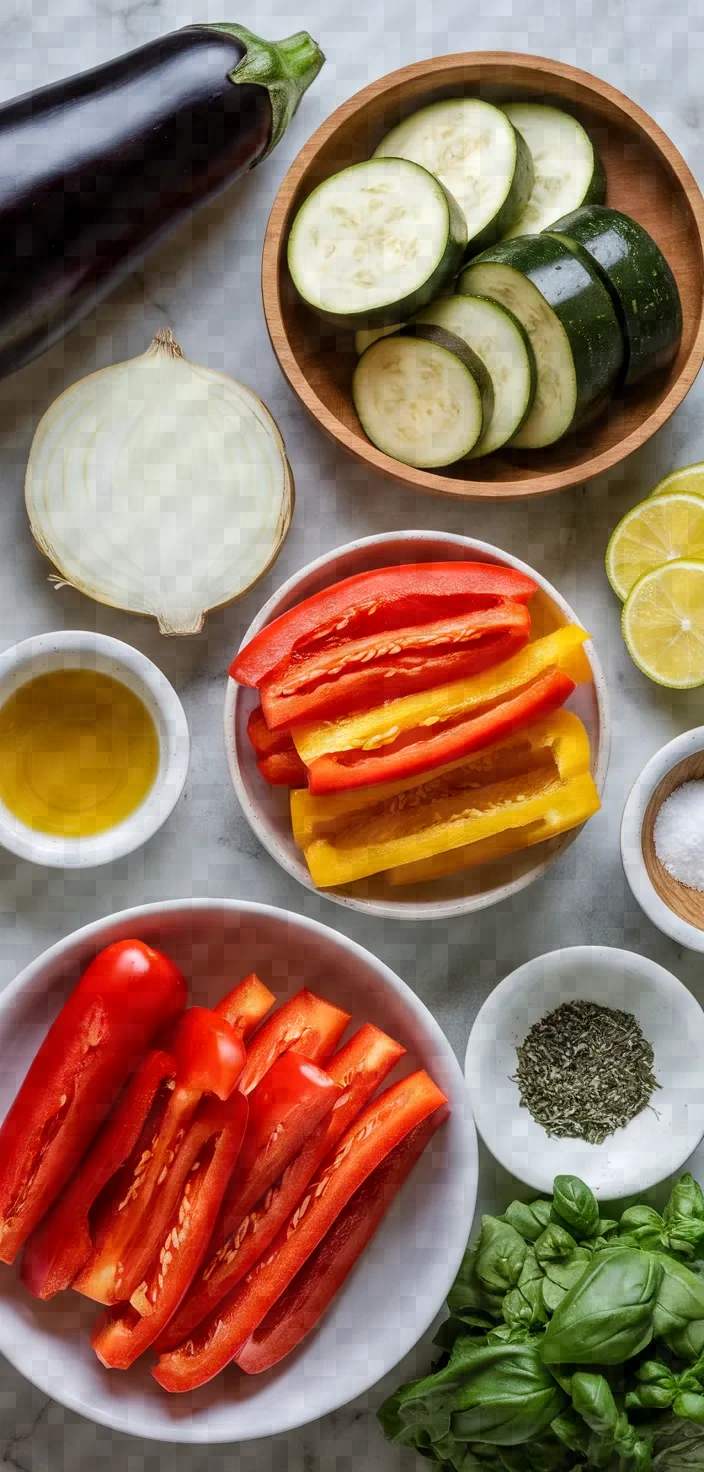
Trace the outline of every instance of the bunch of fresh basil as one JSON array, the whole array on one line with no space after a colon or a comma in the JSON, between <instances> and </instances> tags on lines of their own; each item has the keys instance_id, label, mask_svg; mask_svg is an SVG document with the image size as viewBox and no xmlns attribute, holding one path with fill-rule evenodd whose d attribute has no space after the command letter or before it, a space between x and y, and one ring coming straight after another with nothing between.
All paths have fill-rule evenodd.
<instances>
[{"instance_id":1,"label":"bunch of fresh basil","mask_svg":"<svg viewBox=\"0 0 704 1472\"><path fill-rule=\"evenodd\" d=\"M484 1216L478 1239L470 1245L448 1299L450 1314L435 1340L444 1353L429 1376L403 1386L381 1406L379 1417L387 1439L413 1448L448 1472L593 1472L704 1472L704 1193L689 1173L676 1184L662 1215L646 1204L627 1208L618 1220L602 1217L592 1191L576 1177L556 1177L552 1201L513 1202L501 1218Z\"/></svg>"}]
</instances>

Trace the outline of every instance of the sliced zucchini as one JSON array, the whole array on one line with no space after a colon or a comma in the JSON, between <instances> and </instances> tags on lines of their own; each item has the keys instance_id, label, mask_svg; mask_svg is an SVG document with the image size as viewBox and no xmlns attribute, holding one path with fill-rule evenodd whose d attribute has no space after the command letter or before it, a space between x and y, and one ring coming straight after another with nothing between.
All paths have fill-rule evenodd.
<instances>
[{"instance_id":1,"label":"sliced zucchini","mask_svg":"<svg viewBox=\"0 0 704 1472\"><path fill-rule=\"evenodd\" d=\"M359 329L355 334L355 348L359 357L374 341L380 338L397 332L401 330L403 323L397 323L378 328L366 329Z\"/></svg>"},{"instance_id":2,"label":"sliced zucchini","mask_svg":"<svg viewBox=\"0 0 704 1472\"><path fill-rule=\"evenodd\" d=\"M531 342L537 366L537 383L534 403L528 417L511 442L516 448L542 448L555 442L580 420L600 406L618 376L624 353L622 334L609 294L591 267L573 254L563 242L548 234L498 243L465 268L459 277L458 290L464 294L486 296L508 307L523 325Z\"/></svg>"},{"instance_id":3,"label":"sliced zucchini","mask_svg":"<svg viewBox=\"0 0 704 1472\"><path fill-rule=\"evenodd\" d=\"M300 296L325 319L352 329L390 325L406 320L450 282L461 261L466 243L466 229L460 208L442 184L420 165L404 159L378 158L353 165L321 183L298 210L288 241L288 262L292 280Z\"/></svg>"},{"instance_id":4,"label":"sliced zucchini","mask_svg":"<svg viewBox=\"0 0 704 1472\"><path fill-rule=\"evenodd\" d=\"M506 103L504 110L527 144L533 160L534 181L532 193L524 211L504 233L503 239L535 233L548 228L563 215L584 204L603 202L606 196L606 178L602 162L587 132L573 116L551 106L533 102Z\"/></svg>"},{"instance_id":5,"label":"sliced zucchini","mask_svg":"<svg viewBox=\"0 0 704 1472\"><path fill-rule=\"evenodd\" d=\"M435 326L424 325L376 341L362 355L355 370L352 387L354 403L362 426L373 444L389 456L418 468L439 468L465 458L475 446L492 411L492 386L483 364L460 338Z\"/></svg>"},{"instance_id":6,"label":"sliced zucchini","mask_svg":"<svg viewBox=\"0 0 704 1472\"><path fill-rule=\"evenodd\" d=\"M657 369L667 366L677 354L682 332L682 310L678 288L671 269L655 241L640 224L617 210L599 205L586 205L557 221L550 230L572 249L585 249L610 294L624 334L626 349L625 383L635 383Z\"/></svg>"},{"instance_id":7,"label":"sliced zucchini","mask_svg":"<svg viewBox=\"0 0 704 1472\"><path fill-rule=\"evenodd\" d=\"M474 448L470 453L471 458L489 454L498 449L515 434L529 413L535 393L536 373L534 354L526 332L518 320L509 309L500 303L487 298L459 295L432 304L417 315L414 322L434 324L458 335L471 347L485 365L493 385L494 397L493 413Z\"/></svg>"},{"instance_id":8,"label":"sliced zucchini","mask_svg":"<svg viewBox=\"0 0 704 1472\"><path fill-rule=\"evenodd\" d=\"M408 117L385 137L375 151L375 157L400 157L413 160L438 177L457 201L466 219L469 245L472 255L502 236L527 206L533 186L533 167L529 147L507 118L506 112L477 98L451 98L431 104Z\"/></svg>"}]
</instances>

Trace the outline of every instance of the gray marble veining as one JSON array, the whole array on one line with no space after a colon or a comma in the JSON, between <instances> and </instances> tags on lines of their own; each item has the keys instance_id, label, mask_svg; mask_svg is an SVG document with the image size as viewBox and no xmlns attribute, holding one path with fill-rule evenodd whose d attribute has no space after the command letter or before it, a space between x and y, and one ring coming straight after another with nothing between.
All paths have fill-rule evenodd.
<instances>
[{"instance_id":1,"label":"gray marble veining","mask_svg":"<svg viewBox=\"0 0 704 1472\"><path fill-rule=\"evenodd\" d=\"M320 40L329 62L273 158L201 215L61 346L0 386L0 637L3 646L54 627L92 627L132 642L161 665L183 698L192 734L193 760L185 796L167 826L142 852L88 875L41 870L0 853L0 985L54 940L83 923L137 902L189 895L257 898L313 916L364 943L394 967L426 1000L462 1057L472 1018L492 986L523 960L559 945L598 941L643 951L671 969L704 1001L700 957L681 950L650 926L625 887L618 851L619 820L626 792L643 763L670 737L704 721L704 692L675 696L651 686L630 663L620 637L619 610L602 571L606 539L619 517L672 466L704 458L704 378L656 440L607 478L532 505L464 506L404 492L369 475L322 439L297 404L278 371L265 330L259 295L259 259L266 219L279 182L302 143L330 110L371 79L401 64L457 49L512 49L547 55L591 69L632 96L668 131L701 182L704 178L704 107L701 90L704 12L685 0L626 0L618 9L606 0L433 0L363 0L359 7L336 0L264 0L225 15L273 38L306 27ZM355 915L301 889L277 868L249 831L228 786L220 729L225 667L256 610L275 585L314 556L356 536L405 526L470 532L525 557L557 584L594 634L608 675L614 719L613 751L604 809L544 881L503 905L475 917L419 927ZM164 641L152 623L98 607L69 589L54 591L28 531L22 496L23 471L34 427L48 403L66 386L95 367L138 353L160 325L170 325L188 355L240 376L264 398L282 427L299 496L293 528L274 571L244 602L211 616L204 635L181 642ZM399 1370L362 1401L290 1436L238 1447L164 1448L99 1428L45 1400L5 1364L0 1371L0 1472L81 1472L107 1465L122 1472L353 1472L411 1472L415 1457L385 1447L372 1415L383 1391L398 1382ZM191 20L222 20L222 0L191 6L178 0L0 0L0 99L93 64ZM479 1201L493 1205L508 1198L509 1181L483 1157ZM403 1369L426 1366L429 1350L422 1346Z\"/></svg>"}]
</instances>

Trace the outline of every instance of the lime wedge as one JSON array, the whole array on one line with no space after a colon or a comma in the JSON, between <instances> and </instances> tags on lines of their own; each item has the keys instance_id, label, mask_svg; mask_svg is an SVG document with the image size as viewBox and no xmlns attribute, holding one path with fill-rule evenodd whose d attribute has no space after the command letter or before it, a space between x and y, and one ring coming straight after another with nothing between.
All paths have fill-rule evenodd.
<instances>
[{"instance_id":1,"label":"lime wedge","mask_svg":"<svg viewBox=\"0 0 704 1472\"><path fill-rule=\"evenodd\" d=\"M698 462L691 465L677 468L666 476L658 483L650 494L653 498L681 492L704 496L704 462Z\"/></svg>"},{"instance_id":2,"label":"lime wedge","mask_svg":"<svg viewBox=\"0 0 704 1472\"><path fill-rule=\"evenodd\" d=\"M646 573L630 591L623 610L622 626L625 643L634 662L648 677L661 685L679 689L688 689L704 684L704 561L682 559L665 564Z\"/></svg>"},{"instance_id":3,"label":"lime wedge","mask_svg":"<svg viewBox=\"0 0 704 1472\"><path fill-rule=\"evenodd\" d=\"M680 558L704 559L704 497L685 493L672 493L667 495L649 498L631 510L617 526L610 540L606 555L606 572L614 591L623 601L641 576L657 567Z\"/></svg>"}]
</instances>

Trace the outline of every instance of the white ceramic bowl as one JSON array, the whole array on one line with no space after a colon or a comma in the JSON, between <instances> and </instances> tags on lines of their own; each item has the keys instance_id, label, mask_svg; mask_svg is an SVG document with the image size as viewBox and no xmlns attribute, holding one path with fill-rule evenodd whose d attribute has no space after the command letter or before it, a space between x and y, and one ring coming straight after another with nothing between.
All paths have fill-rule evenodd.
<instances>
[{"instance_id":1,"label":"white ceramic bowl","mask_svg":"<svg viewBox=\"0 0 704 1472\"><path fill-rule=\"evenodd\" d=\"M121 641L94 632L69 630L49 633L23 641L0 654L0 708L17 689L35 677L57 669L86 668L119 680L143 701L157 728L160 752L159 765L155 781L140 806L125 820L104 832L89 837L65 838L40 832L23 823L0 800L0 844L22 858L48 867L79 868L98 866L128 854L145 843L164 824L181 796L188 771L190 746L188 728L181 702L164 674L139 651Z\"/></svg>"},{"instance_id":2,"label":"white ceramic bowl","mask_svg":"<svg viewBox=\"0 0 704 1472\"><path fill-rule=\"evenodd\" d=\"M469 537L425 531L410 531L379 535L352 542L312 562L283 585L264 606L244 637L243 646L265 625L302 600L337 581L369 569L412 562L474 560L516 568L534 579L540 588L529 604L536 636L580 620L552 585L526 564L491 545ZM389 886L383 874L323 893L336 903L365 912L403 920L430 920L478 911L515 894L544 874L578 835L579 829L495 863L404 890ZM249 825L274 859L306 888L315 889L302 853L292 838L287 790L269 787L260 776L246 730L248 717L258 701L257 691L239 686L230 678L225 695L224 734L228 765L235 792ZM600 794L606 781L610 744L610 719L605 679L591 640L584 647L592 668L592 681L577 688L567 705L583 720L590 739L593 773Z\"/></svg>"},{"instance_id":3,"label":"white ceramic bowl","mask_svg":"<svg viewBox=\"0 0 704 1472\"><path fill-rule=\"evenodd\" d=\"M185 970L194 1002L211 1005L249 971L256 970L281 1000L306 984L353 1013L351 1029L368 1019L399 1039L409 1049L403 1072L424 1065L450 1099L453 1113L430 1145L327 1315L297 1351L269 1373L249 1378L231 1369L195 1394L167 1395L151 1377L148 1364L137 1363L129 1373L105 1371L88 1343L96 1306L69 1292L46 1304L33 1300L22 1287L15 1269L0 1267L0 1351L42 1391L93 1421L141 1436L180 1443L235 1442L287 1431L336 1409L369 1388L396 1365L432 1323L456 1274L472 1223L477 1183L476 1137L462 1072L448 1041L425 1006L393 972L357 944L311 920L266 906L226 900L184 900L126 910L74 933L39 957L0 995L0 1112L4 1114L51 1020L83 968L99 949L118 939L135 936L164 949Z\"/></svg>"},{"instance_id":4,"label":"white ceramic bowl","mask_svg":"<svg viewBox=\"0 0 704 1472\"><path fill-rule=\"evenodd\" d=\"M598 946L582 946L554 951L526 963L502 981L481 1008L471 1032L466 1053L465 1073L478 1131L495 1158L517 1178L539 1191L550 1195L555 1174L575 1174L587 1182L599 1200L615 1200L652 1187L683 1165L704 1136L704 1076L700 1062L704 1053L704 1012L691 992L669 972L647 958L627 951ZM512 1080L517 1064L516 1048L533 1024L561 1004L578 998L633 1013L655 1051L654 1071L661 1088L653 1096L652 1105L598 1147L579 1140L550 1137L521 1104L518 1087Z\"/></svg>"},{"instance_id":5,"label":"white ceramic bowl","mask_svg":"<svg viewBox=\"0 0 704 1472\"><path fill-rule=\"evenodd\" d=\"M647 808L654 793L667 774L680 763L704 750L704 725L685 732L660 749L645 766L634 783L623 810L620 839L622 862L627 879L634 896L649 919L663 932L680 944L692 950L704 951L704 931L675 913L657 892L648 873L643 855L642 832Z\"/></svg>"}]
</instances>

